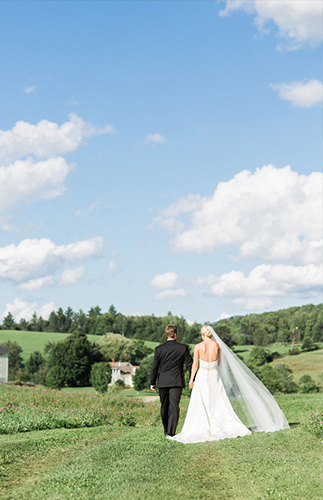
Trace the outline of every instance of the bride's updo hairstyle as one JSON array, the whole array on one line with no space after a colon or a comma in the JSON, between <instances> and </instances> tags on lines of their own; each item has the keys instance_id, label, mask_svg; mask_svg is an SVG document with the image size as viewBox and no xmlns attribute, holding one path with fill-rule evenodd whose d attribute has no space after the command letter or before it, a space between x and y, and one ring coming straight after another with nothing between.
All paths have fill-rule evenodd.
<instances>
[{"instance_id":1,"label":"bride's updo hairstyle","mask_svg":"<svg viewBox=\"0 0 323 500\"><path fill-rule=\"evenodd\" d=\"M201 335L203 335L209 338L212 338L213 335L211 329L208 325L204 325L201 330Z\"/></svg>"}]
</instances>

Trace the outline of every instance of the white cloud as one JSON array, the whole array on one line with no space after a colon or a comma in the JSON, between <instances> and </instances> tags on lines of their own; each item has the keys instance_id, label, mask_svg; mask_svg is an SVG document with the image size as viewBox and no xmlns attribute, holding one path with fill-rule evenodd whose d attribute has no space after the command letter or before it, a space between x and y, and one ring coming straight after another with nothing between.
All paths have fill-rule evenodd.
<instances>
[{"instance_id":1,"label":"white cloud","mask_svg":"<svg viewBox=\"0 0 323 500\"><path fill-rule=\"evenodd\" d=\"M83 138L113 132L113 127L108 125L102 128L86 122L73 112L69 116L69 121L60 125L44 119L35 125L22 121L17 122L12 130L4 131L0 129L0 214L8 215L8 211L16 208L21 203L28 203L44 199L52 199L63 194L66 189L64 185L67 175L74 165L68 165L65 159L58 155L64 154L73 151L82 144Z\"/></svg>"},{"instance_id":2,"label":"white cloud","mask_svg":"<svg viewBox=\"0 0 323 500\"><path fill-rule=\"evenodd\" d=\"M314 172L306 176L293 172L289 166L279 169L269 165L257 170L254 174L246 170L239 173L230 181L219 183L213 196L203 198L198 195L190 195L166 208L154 222L176 233L173 245L177 251L209 252L220 246L235 246L239 248L241 257L250 260L257 260L281 263L298 264L317 263L321 262L322 238L322 173ZM183 213L186 219L189 212L191 213L188 223L183 220Z\"/></svg>"},{"instance_id":3,"label":"white cloud","mask_svg":"<svg viewBox=\"0 0 323 500\"><path fill-rule=\"evenodd\" d=\"M277 91L281 99L289 101L293 106L303 108L308 108L316 106L323 102L323 84L319 81L314 79L310 80L296 81L289 83L271 84L270 86L273 90Z\"/></svg>"},{"instance_id":4,"label":"white cloud","mask_svg":"<svg viewBox=\"0 0 323 500\"><path fill-rule=\"evenodd\" d=\"M82 211L79 209L75 212L74 216L77 218L81 218L83 215Z\"/></svg>"},{"instance_id":5,"label":"white cloud","mask_svg":"<svg viewBox=\"0 0 323 500\"><path fill-rule=\"evenodd\" d=\"M117 268L117 267L116 263L112 262L110 262L108 266L110 276L111 275L112 275L116 272Z\"/></svg>"},{"instance_id":6,"label":"white cloud","mask_svg":"<svg viewBox=\"0 0 323 500\"><path fill-rule=\"evenodd\" d=\"M56 123L44 119L35 125L22 121L18 121L14 126L12 130L4 131L0 130L0 161L4 164L9 164L14 161L21 158L32 155L38 158L61 155L75 150L81 145L84 138L90 137L107 133L111 133L115 130L109 124L102 128L86 122L74 112L69 115L69 121L64 123L60 126Z\"/></svg>"},{"instance_id":7,"label":"white cloud","mask_svg":"<svg viewBox=\"0 0 323 500\"><path fill-rule=\"evenodd\" d=\"M73 284L80 279L84 278L86 273L84 268L85 267L81 266L75 269L68 269L64 271L59 281L59 286L64 286Z\"/></svg>"},{"instance_id":8,"label":"white cloud","mask_svg":"<svg viewBox=\"0 0 323 500\"><path fill-rule=\"evenodd\" d=\"M165 137L160 134L156 133L155 133L147 135L144 141L144 144L152 144L155 146L158 144L164 144L166 141Z\"/></svg>"},{"instance_id":9,"label":"white cloud","mask_svg":"<svg viewBox=\"0 0 323 500\"><path fill-rule=\"evenodd\" d=\"M17 288L20 290L27 291L35 291L42 288L48 287L55 286L56 283L52 275L48 276L47 276L35 279L32 279L27 282L24 282L20 284Z\"/></svg>"},{"instance_id":10,"label":"white cloud","mask_svg":"<svg viewBox=\"0 0 323 500\"><path fill-rule=\"evenodd\" d=\"M34 312L36 312L37 316L41 316L45 319L47 319L49 315L53 310L57 310L57 308L54 304L54 302L50 302L40 306L35 302L29 302L25 301L20 298L15 298L13 303L7 303L5 310L0 317L3 318L10 312L14 317L16 322L19 322L22 318L27 320L31 319Z\"/></svg>"},{"instance_id":11,"label":"white cloud","mask_svg":"<svg viewBox=\"0 0 323 500\"><path fill-rule=\"evenodd\" d=\"M89 212L93 211L96 207L100 205L100 201L95 201L97 202L92 203L89 208L88 210Z\"/></svg>"},{"instance_id":12,"label":"white cloud","mask_svg":"<svg viewBox=\"0 0 323 500\"><path fill-rule=\"evenodd\" d=\"M255 19L256 25L261 32L265 32L264 28L268 28L272 22L277 26L279 36L288 41L284 48L294 49L306 43L316 46L321 43L323 37L322 18L322 2L314 0L265 0L227 0L225 9L219 13L224 16L241 9L250 14L255 15Z\"/></svg>"},{"instance_id":13,"label":"white cloud","mask_svg":"<svg viewBox=\"0 0 323 500\"><path fill-rule=\"evenodd\" d=\"M311 296L316 296L322 293L322 278L323 268L322 264L317 265L311 264L302 266L262 264L254 268L247 277L242 271L233 271L224 274L219 277L212 275L196 280L193 284L200 285L210 285L209 295L224 298L229 298L234 304L243 306L247 309L261 309L270 306L275 299L283 298L287 296L302 297L307 298Z\"/></svg>"},{"instance_id":14,"label":"white cloud","mask_svg":"<svg viewBox=\"0 0 323 500\"><path fill-rule=\"evenodd\" d=\"M64 286L73 284L80 279L84 277L86 273L84 268L85 267L81 266L75 269L69 269L65 270L59 280L54 279L53 275L43 277L29 280L30 281L20 283L17 288L24 291L30 291L28 292L39 290L39 289L49 287Z\"/></svg>"},{"instance_id":15,"label":"white cloud","mask_svg":"<svg viewBox=\"0 0 323 500\"><path fill-rule=\"evenodd\" d=\"M226 313L222 313L215 321L215 322L219 321L223 319L227 319L231 317L232 316Z\"/></svg>"},{"instance_id":16,"label":"white cloud","mask_svg":"<svg viewBox=\"0 0 323 500\"><path fill-rule=\"evenodd\" d=\"M50 284L50 273L63 266L74 261L97 256L103 244L103 237L94 237L87 240L79 241L70 244L58 246L50 240L45 238L39 239L26 239L20 242L17 246L13 244L5 247L0 248L0 279L18 283L26 282L24 286L31 289ZM64 277L64 272L61 280L61 284L68 284L68 281L75 278L74 272L82 273L81 268L77 270L70 270ZM39 278L44 281L35 281Z\"/></svg>"},{"instance_id":17,"label":"white cloud","mask_svg":"<svg viewBox=\"0 0 323 500\"><path fill-rule=\"evenodd\" d=\"M61 157L54 157L46 160L35 162L31 157L24 160L18 160L6 167L4 166L0 167L0 187L1 191L0 204L0 213L5 213L14 206L21 202L30 202L42 199L52 199L63 194L65 190L64 182L68 173L73 167L67 164L65 160Z\"/></svg>"},{"instance_id":18,"label":"white cloud","mask_svg":"<svg viewBox=\"0 0 323 500\"><path fill-rule=\"evenodd\" d=\"M168 299L181 299L186 298L188 297L188 293L183 289L181 288L177 288L179 289L167 289L162 291L157 294L154 295L154 300L159 301L165 300Z\"/></svg>"},{"instance_id":19,"label":"white cloud","mask_svg":"<svg viewBox=\"0 0 323 500\"><path fill-rule=\"evenodd\" d=\"M34 93L36 91L36 87L34 86L28 86L30 87L26 87L23 89L25 93L29 94L30 93Z\"/></svg>"},{"instance_id":20,"label":"white cloud","mask_svg":"<svg viewBox=\"0 0 323 500\"><path fill-rule=\"evenodd\" d=\"M159 289L167 289L174 288L179 285L178 284L178 277L177 273L173 272L167 272L163 274L159 274L154 277L150 284L153 287Z\"/></svg>"}]
</instances>

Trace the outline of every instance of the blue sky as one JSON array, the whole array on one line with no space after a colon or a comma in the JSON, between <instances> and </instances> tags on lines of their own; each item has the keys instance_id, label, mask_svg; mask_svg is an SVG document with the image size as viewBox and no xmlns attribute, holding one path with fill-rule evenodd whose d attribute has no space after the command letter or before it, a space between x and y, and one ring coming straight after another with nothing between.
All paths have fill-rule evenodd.
<instances>
[{"instance_id":1,"label":"blue sky","mask_svg":"<svg viewBox=\"0 0 323 500\"><path fill-rule=\"evenodd\" d=\"M226 1L0 2L0 63L2 78L0 84L0 180L2 196L0 202L0 287L2 316L10 310L18 320L35 312L44 316L55 307L87 310L97 304L105 311L113 303L123 314L166 314L169 310L192 321L213 321L222 316L258 312L321 301L322 197L322 81L321 60L322 32L322 4L315 1Z\"/></svg>"}]
</instances>

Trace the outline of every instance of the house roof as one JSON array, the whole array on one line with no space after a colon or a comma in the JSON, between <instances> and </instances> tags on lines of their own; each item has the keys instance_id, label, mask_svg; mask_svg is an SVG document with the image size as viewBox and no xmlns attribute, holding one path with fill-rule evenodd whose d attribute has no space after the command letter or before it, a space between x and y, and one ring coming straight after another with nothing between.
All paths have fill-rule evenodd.
<instances>
[{"instance_id":1,"label":"house roof","mask_svg":"<svg viewBox=\"0 0 323 500\"><path fill-rule=\"evenodd\" d=\"M1 346L0 347L0 353L8 353L9 355L9 351Z\"/></svg>"},{"instance_id":2,"label":"house roof","mask_svg":"<svg viewBox=\"0 0 323 500\"><path fill-rule=\"evenodd\" d=\"M122 375L126 375L128 374L133 375L135 370L134 369L139 367L137 366L133 366L131 363L127 362L111 362L109 363L112 369L120 369L120 374Z\"/></svg>"}]
</instances>

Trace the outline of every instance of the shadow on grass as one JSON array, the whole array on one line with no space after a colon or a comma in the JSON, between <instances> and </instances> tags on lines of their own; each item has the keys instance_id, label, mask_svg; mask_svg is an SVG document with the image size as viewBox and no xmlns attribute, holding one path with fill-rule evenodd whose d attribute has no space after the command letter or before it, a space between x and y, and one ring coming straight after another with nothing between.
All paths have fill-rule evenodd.
<instances>
[{"instance_id":1,"label":"shadow on grass","mask_svg":"<svg viewBox=\"0 0 323 500\"><path fill-rule=\"evenodd\" d=\"M289 424L290 428L294 428L299 426L300 424L300 422L289 422Z\"/></svg>"}]
</instances>

